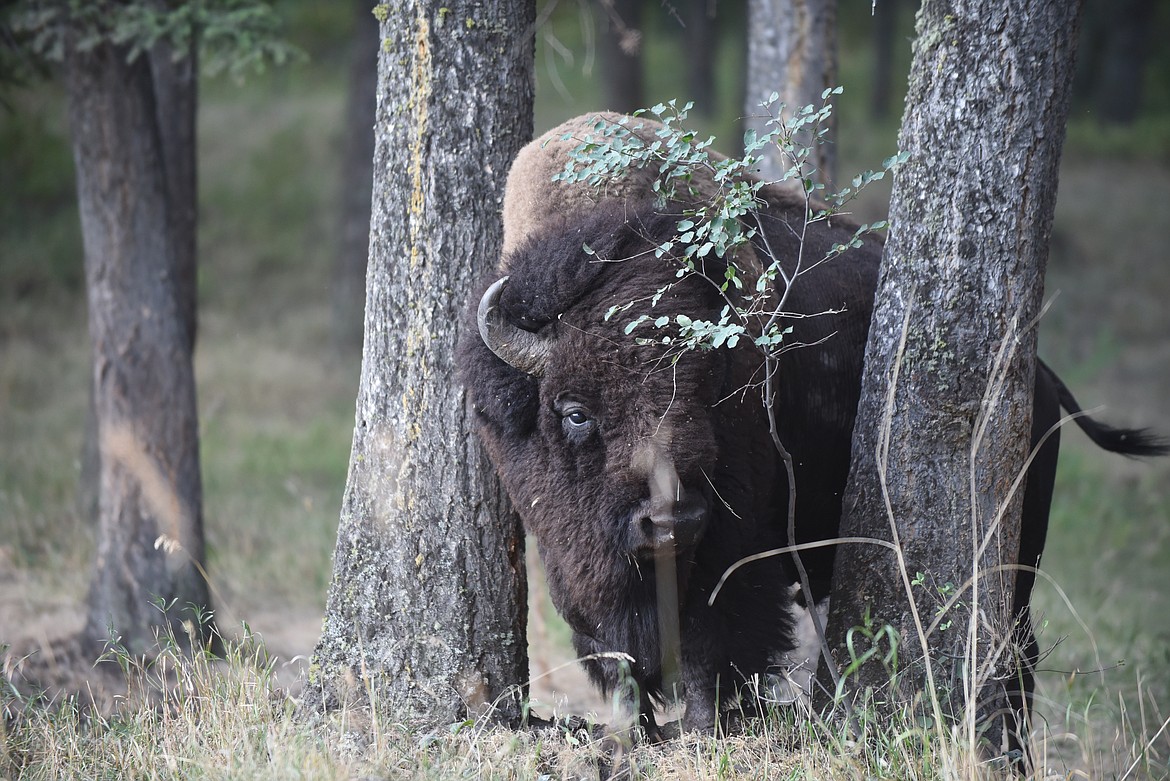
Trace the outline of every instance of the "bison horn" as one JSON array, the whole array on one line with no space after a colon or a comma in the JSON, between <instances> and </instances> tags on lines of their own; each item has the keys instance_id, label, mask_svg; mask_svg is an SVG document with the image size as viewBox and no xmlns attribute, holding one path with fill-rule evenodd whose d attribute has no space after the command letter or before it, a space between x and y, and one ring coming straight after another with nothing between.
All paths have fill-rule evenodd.
<instances>
[{"instance_id":1,"label":"bison horn","mask_svg":"<svg viewBox=\"0 0 1170 781\"><path fill-rule=\"evenodd\" d=\"M527 374L542 377L548 362L551 345L549 340L513 325L505 319L499 307L500 294L509 277L505 275L486 290L479 304L477 317L479 332L484 343L496 356L513 367Z\"/></svg>"}]
</instances>

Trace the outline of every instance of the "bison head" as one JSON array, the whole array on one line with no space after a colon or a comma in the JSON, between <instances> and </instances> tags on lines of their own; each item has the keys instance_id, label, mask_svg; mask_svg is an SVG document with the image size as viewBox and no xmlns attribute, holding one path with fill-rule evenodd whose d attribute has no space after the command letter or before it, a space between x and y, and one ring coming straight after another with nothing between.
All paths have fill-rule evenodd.
<instances>
[{"instance_id":1,"label":"bison head","mask_svg":"<svg viewBox=\"0 0 1170 781\"><path fill-rule=\"evenodd\" d=\"M725 267L716 260L700 272L678 276L679 262L655 255L654 247L673 232L678 216L599 208L587 218L528 240L505 260L509 276L493 281L470 310L460 359L477 428L511 500L538 545L555 605L572 628L578 653L621 652L634 657L633 671L645 694L657 694L662 686L660 604L675 605L682 638L682 677L687 688L688 712L693 690L713 698L718 676L733 670L762 670L771 651L787 648L783 579L770 569L771 588L762 588L746 574L740 578L741 593L708 610L705 598L726 567L746 554L783 544L775 516L781 506L777 467L758 391L760 360L750 349L681 352L660 340L666 330L626 330L626 324L640 315L716 320L725 302L712 279L722 280ZM586 664L603 689L617 684L617 665L600 658Z\"/></svg>"}]
</instances>

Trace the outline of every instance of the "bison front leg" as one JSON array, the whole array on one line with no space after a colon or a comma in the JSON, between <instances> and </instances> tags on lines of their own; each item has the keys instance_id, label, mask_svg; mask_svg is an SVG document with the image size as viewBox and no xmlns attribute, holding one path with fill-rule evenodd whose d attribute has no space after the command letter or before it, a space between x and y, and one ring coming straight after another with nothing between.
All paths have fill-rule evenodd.
<instances>
[{"instance_id":1,"label":"bison front leg","mask_svg":"<svg viewBox=\"0 0 1170 781\"><path fill-rule=\"evenodd\" d=\"M707 733L714 732L719 706L720 693L718 687L719 651L709 632L703 627L692 625L685 642L680 672L684 691L685 712L681 722L682 732L697 731Z\"/></svg>"},{"instance_id":2,"label":"bison front leg","mask_svg":"<svg viewBox=\"0 0 1170 781\"><path fill-rule=\"evenodd\" d=\"M643 691L640 696L639 711L639 724L648 742L653 743L660 742L665 738L661 728L657 723L655 716L653 703L648 695Z\"/></svg>"},{"instance_id":3,"label":"bison front leg","mask_svg":"<svg viewBox=\"0 0 1170 781\"><path fill-rule=\"evenodd\" d=\"M685 698L685 711L681 724L681 731L686 732L696 731L709 734L714 731L717 712L717 692L714 686L701 688L688 686Z\"/></svg>"},{"instance_id":4,"label":"bison front leg","mask_svg":"<svg viewBox=\"0 0 1170 781\"><path fill-rule=\"evenodd\" d=\"M614 713L608 730L610 739L621 743L629 747L641 737L652 743L661 741L664 737L661 728L656 721L653 702L644 684L636 679L628 670L623 670L619 675L614 690Z\"/></svg>"}]
</instances>

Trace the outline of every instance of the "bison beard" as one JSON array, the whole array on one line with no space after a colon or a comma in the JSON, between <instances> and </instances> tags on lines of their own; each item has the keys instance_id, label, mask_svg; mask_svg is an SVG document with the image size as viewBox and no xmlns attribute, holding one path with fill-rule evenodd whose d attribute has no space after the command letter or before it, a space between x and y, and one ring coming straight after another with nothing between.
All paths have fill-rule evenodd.
<instances>
[{"instance_id":1,"label":"bison beard","mask_svg":"<svg viewBox=\"0 0 1170 781\"><path fill-rule=\"evenodd\" d=\"M658 733L652 706L671 689L663 664L662 628L678 623L685 729L709 729L746 680L775 671L775 662L793 648L792 563L788 557L767 557L736 570L711 607L707 599L726 568L747 555L787 545L787 479L770 438L760 391L762 358L745 340L736 348L675 354L663 343L639 343L635 337L663 335L647 327L626 335L626 324L643 314L717 320L724 303L712 281L723 282L725 264L709 255L699 273L677 278L678 260L655 257L654 248L674 236L679 208L601 202L585 213L533 232L500 262L508 277L484 287L467 312L459 359L475 424L506 490L541 552L554 605L573 629L575 645L594 681L607 692L626 683L616 653L631 657L626 700L652 738ZM772 396L781 439L795 458L797 543L836 537L882 244L871 237L856 249L801 276L785 302L792 328L788 345L814 345L782 354ZM1032 461L1025 490L1020 563L1035 566L1044 545L1059 437L1050 436ZM782 194L765 192L770 199L754 224L769 238L754 248L760 258L773 251L783 264L797 256L803 205ZM1033 574L1018 574L1014 608L1023 656L1013 704L1023 725L1037 649L1028 611ZM1035 445L1060 419L1060 407L1080 412L1070 393L1043 364L1038 364L1032 440ZM1163 454L1166 446L1139 431L1110 429L1085 416L1076 421L1102 448L1133 455ZM823 258L833 244L847 242L855 226L842 222L809 226L803 257ZM826 597L834 560L831 546L802 553L817 602ZM677 615L659 615L671 593L677 594ZM611 306L631 306L609 319ZM651 297L667 288L655 306Z\"/></svg>"}]
</instances>

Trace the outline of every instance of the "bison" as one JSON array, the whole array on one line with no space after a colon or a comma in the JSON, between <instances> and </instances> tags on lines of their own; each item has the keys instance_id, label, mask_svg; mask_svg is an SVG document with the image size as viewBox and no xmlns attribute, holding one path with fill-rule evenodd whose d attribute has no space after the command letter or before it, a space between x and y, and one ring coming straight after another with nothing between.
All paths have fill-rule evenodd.
<instances>
[{"instance_id":1,"label":"bison","mask_svg":"<svg viewBox=\"0 0 1170 781\"><path fill-rule=\"evenodd\" d=\"M683 729L710 729L744 682L773 671L778 660L796 646L793 566L789 557L766 557L737 569L712 605L707 601L725 569L746 556L787 545L787 477L771 438L760 392L762 356L745 340L732 349L676 351L656 340L626 333L626 324L642 315L680 314L716 321L725 302L717 290L727 263L709 253L694 273L678 278L679 260L671 253L658 258L653 250L674 235L683 204L655 203L642 173L601 195L548 180L565 162L564 126L524 149L510 176L505 205L505 254L468 309L459 361L477 431L514 506L539 547L553 603L573 630L573 642L593 681L605 691L621 688L651 738L660 734L653 710L673 682L682 685ZM781 440L793 456L797 486L796 535L799 543L837 536L859 395L863 356L882 249L880 240L867 237L860 247L803 275L790 292L785 310L806 316L834 310L834 315L791 319L790 343L811 345L782 354L772 396ZM1020 562L1035 565L1044 545L1059 437L1042 437L1059 423L1061 408L1080 413L1072 394L1046 366L1038 365L1032 443L1041 445L1027 476ZM800 196L766 186L765 204L751 220L760 233L738 260L748 266L769 251L790 265L805 208ZM1149 455L1166 452L1162 444L1142 431L1113 429L1081 414L1076 422L1099 446L1118 453ZM1027 612L1034 575L1018 575L1015 610L1025 652L1016 707L1024 710L1037 650ZM851 237L856 225L838 219L814 225L805 240L805 256L816 258ZM825 547L801 555L818 600L828 595L834 550ZM581 117L565 127L580 132L592 122ZM631 305L616 318L609 310ZM678 670L663 669L677 656Z\"/></svg>"}]
</instances>

